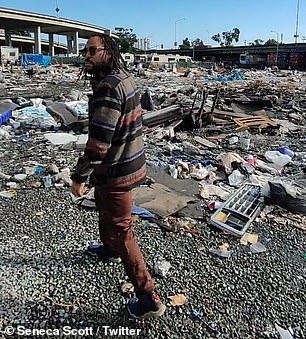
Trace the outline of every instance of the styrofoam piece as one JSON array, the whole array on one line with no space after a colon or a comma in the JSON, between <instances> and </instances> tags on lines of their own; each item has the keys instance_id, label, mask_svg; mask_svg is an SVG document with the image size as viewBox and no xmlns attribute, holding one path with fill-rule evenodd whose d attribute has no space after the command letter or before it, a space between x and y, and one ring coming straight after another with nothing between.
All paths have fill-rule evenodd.
<instances>
[{"instance_id":1,"label":"styrofoam piece","mask_svg":"<svg viewBox=\"0 0 306 339\"><path fill-rule=\"evenodd\" d=\"M67 133L48 133L44 134L44 137L54 145L65 145L71 142L75 142L77 141L77 137L78 136Z\"/></svg>"}]
</instances>

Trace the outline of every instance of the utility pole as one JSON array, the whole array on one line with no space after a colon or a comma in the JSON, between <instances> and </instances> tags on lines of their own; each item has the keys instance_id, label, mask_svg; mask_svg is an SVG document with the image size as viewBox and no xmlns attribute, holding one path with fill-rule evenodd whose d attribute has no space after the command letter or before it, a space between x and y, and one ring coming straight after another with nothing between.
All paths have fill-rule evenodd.
<instances>
[{"instance_id":1,"label":"utility pole","mask_svg":"<svg viewBox=\"0 0 306 339\"><path fill-rule=\"evenodd\" d=\"M295 44L297 44L299 35L298 34L299 18L299 12L300 2L301 1L297 0L297 5L296 20L296 28L294 37L295 39Z\"/></svg>"}]
</instances>

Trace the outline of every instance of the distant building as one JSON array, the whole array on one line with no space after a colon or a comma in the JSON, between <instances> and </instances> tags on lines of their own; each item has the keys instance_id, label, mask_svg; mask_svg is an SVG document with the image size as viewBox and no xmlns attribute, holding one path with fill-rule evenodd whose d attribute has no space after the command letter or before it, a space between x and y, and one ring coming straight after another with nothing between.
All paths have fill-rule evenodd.
<instances>
[{"instance_id":1,"label":"distant building","mask_svg":"<svg viewBox=\"0 0 306 339\"><path fill-rule=\"evenodd\" d=\"M138 38L136 43L134 45L135 48L141 50L145 50L145 51L150 49L150 39L148 38Z\"/></svg>"}]
</instances>

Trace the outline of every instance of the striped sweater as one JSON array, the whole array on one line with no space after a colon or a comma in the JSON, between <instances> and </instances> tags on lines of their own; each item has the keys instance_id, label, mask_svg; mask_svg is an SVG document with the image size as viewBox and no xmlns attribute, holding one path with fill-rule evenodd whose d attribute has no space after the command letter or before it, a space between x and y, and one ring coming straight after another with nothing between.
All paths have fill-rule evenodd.
<instances>
[{"instance_id":1,"label":"striped sweater","mask_svg":"<svg viewBox=\"0 0 306 339\"><path fill-rule=\"evenodd\" d=\"M130 189L141 183L146 178L146 170L144 148L142 133L142 111L139 100L139 95L131 75L122 70L118 73L113 73L106 76L94 89L93 95L89 101L89 136L83 156L79 159L71 179L78 183L85 182L90 174L92 184L96 186L101 185L121 189Z\"/></svg>"}]
</instances>

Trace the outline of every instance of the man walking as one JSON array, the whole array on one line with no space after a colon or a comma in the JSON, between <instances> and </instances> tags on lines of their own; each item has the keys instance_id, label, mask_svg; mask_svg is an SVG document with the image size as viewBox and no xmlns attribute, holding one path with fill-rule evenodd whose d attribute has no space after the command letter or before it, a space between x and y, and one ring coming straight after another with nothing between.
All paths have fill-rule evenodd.
<instances>
[{"instance_id":1,"label":"man walking","mask_svg":"<svg viewBox=\"0 0 306 339\"><path fill-rule=\"evenodd\" d=\"M93 94L89 101L89 136L83 156L79 158L74 172L71 177L73 181L72 188L72 193L77 196L81 196L84 192L85 182L89 176L92 183L95 187L95 199L99 214L99 228L100 238L103 244L96 246L88 246L89 253L111 261L118 262L122 260L126 273L134 285L136 297L128 301L128 310L132 317L140 318L159 317L165 312L166 307L161 302L154 290L155 286L147 269L141 252L136 242L131 218L132 204L132 188L145 181L146 175L146 169L142 130L142 113L138 93L131 75L126 71L116 43L110 36L102 34L96 34L90 37L83 52L85 59L85 69L92 77Z\"/></svg>"}]
</instances>

